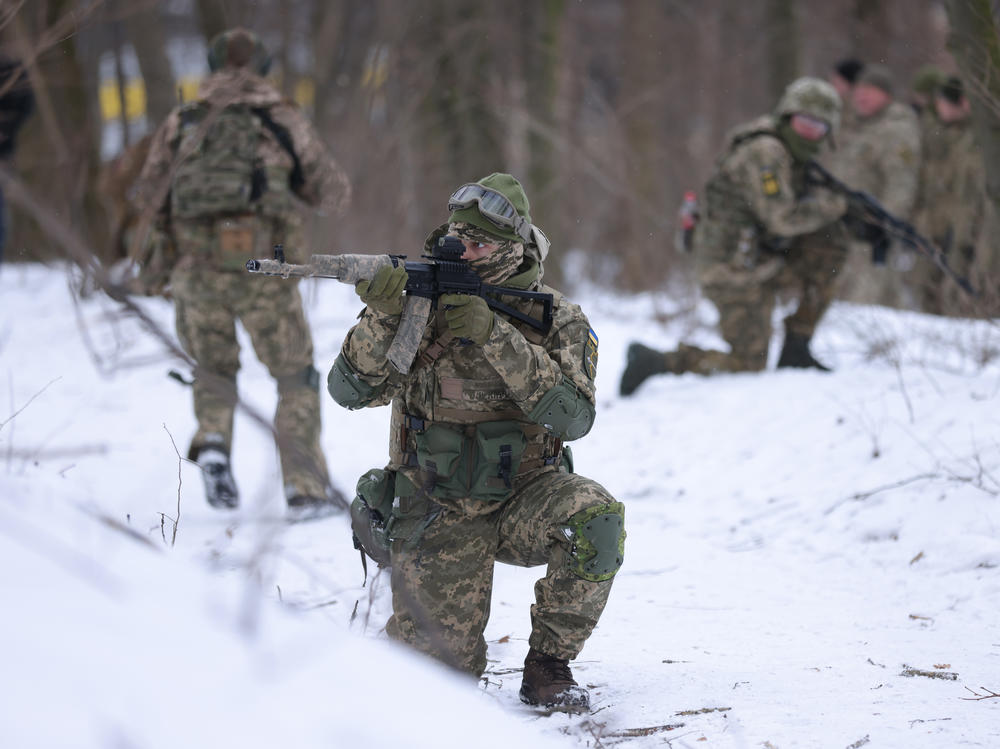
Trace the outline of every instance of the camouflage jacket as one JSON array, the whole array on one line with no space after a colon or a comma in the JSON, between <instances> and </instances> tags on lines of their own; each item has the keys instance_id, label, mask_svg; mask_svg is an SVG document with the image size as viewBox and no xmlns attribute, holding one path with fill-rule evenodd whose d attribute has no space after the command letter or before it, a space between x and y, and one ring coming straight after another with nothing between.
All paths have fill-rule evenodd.
<instances>
[{"instance_id":1,"label":"camouflage jacket","mask_svg":"<svg viewBox=\"0 0 1000 749\"><path fill-rule=\"evenodd\" d=\"M874 197L893 215L904 220L910 220L917 195L919 166L921 153L921 138L917 116L909 106L893 101L881 111L867 118L857 118L854 130L843 138L832 158L832 172L842 181L854 189L863 191Z\"/></svg>"},{"instance_id":2,"label":"camouflage jacket","mask_svg":"<svg viewBox=\"0 0 1000 749\"><path fill-rule=\"evenodd\" d=\"M923 142L923 157L920 174L920 196L914 217L917 228L946 252L974 247L980 237L983 221L985 194L985 173L982 153L976 144L970 120L948 124L943 124L936 117L928 119Z\"/></svg>"},{"instance_id":3,"label":"camouflage jacket","mask_svg":"<svg viewBox=\"0 0 1000 749\"><path fill-rule=\"evenodd\" d=\"M335 212L343 210L350 198L351 188L347 177L327 151L315 130L296 105L282 98L279 92L264 79L245 70L227 68L208 76L199 87L197 99L219 108L232 104L242 104L266 110L272 121L288 132L294 153L300 162L302 181L295 189L296 196L314 209ZM135 189L135 203L140 210L156 212L165 218L169 205L169 195L173 166L178 153L180 138L182 106L172 111L154 135L149 153ZM290 173L294 164L291 154L267 128L263 128L264 137L260 139L257 157L264 168Z\"/></svg>"},{"instance_id":4,"label":"camouflage jacket","mask_svg":"<svg viewBox=\"0 0 1000 749\"><path fill-rule=\"evenodd\" d=\"M422 480L417 469L407 466L406 453L413 451L413 434L406 429L406 417L457 425L505 421L515 421L523 430L528 443L525 454L537 459L556 455L560 442L528 416L548 392L566 382L593 407L597 356L597 339L581 309L539 282L539 264L527 259L520 272L502 285L554 294L553 325L545 335L498 312L489 338L482 347L450 339L436 360L421 362L421 357L431 350L448 328L440 312L433 314L423 334L416 362L407 375L401 375L386 361L386 352L396 332L399 317L385 315L365 308L358 323L346 335L341 356L360 379L376 389L368 407L392 404L390 439L390 468L402 472L418 487ZM504 302L536 318L540 315L537 303L513 297L503 297ZM487 511L475 498L454 503L470 514Z\"/></svg>"},{"instance_id":5,"label":"camouflage jacket","mask_svg":"<svg viewBox=\"0 0 1000 749\"><path fill-rule=\"evenodd\" d=\"M760 282L776 274L782 262L781 255L793 249L795 238L818 231L837 222L846 211L846 201L835 193L806 184L803 165L795 161L776 131L777 123L773 116L768 115L740 126L727 135L727 149L718 161L705 189L706 204L695 234L695 247L700 279L705 284L736 284Z\"/></svg>"}]
</instances>

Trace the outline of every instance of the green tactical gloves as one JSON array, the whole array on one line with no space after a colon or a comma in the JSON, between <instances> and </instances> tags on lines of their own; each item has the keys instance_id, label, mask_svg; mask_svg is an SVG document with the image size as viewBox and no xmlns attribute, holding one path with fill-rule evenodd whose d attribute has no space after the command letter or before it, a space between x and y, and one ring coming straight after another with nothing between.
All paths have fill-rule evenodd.
<instances>
[{"instance_id":1,"label":"green tactical gloves","mask_svg":"<svg viewBox=\"0 0 1000 749\"><path fill-rule=\"evenodd\" d=\"M439 302L445 309L444 315L450 330L455 336L470 340L479 345L483 345L489 337L492 331L494 320L494 313L482 297L465 294L445 294L440 297Z\"/></svg>"},{"instance_id":2,"label":"green tactical gloves","mask_svg":"<svg viewBox=\"0 0 1000 749\"><path fill-rule=\"evenodd\" d=\"M402 314L404 301L403 292L409 276L403 266L395 267L387 265L380 268L371 281L363 280L356 285L356 292L364 303L373 310L389 316Z\"/></svg>"}]
</instances>

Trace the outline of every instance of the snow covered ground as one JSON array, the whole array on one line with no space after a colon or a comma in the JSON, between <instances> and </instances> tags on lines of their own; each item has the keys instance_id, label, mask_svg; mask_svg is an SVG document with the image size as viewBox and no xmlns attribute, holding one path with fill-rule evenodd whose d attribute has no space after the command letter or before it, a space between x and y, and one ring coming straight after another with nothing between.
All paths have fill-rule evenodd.
<instances>
[{"instance_id":1,"label":"snow covered ground","mask_svg":"<svg viewBox=\"0 0 1000 749\"><path fill-rule=\"evenodd\" d=\"M618 297L584 287L575 294L601 338L597 425L574 449L577 469L607 486L627 506L627 555L604 617L573 670L592 692L593 714L540 716L517 702L535 571L497 565L487 679L477 686L391 644L380 631L389 611L386 574L363 582L345 517L291 526L284 524L276 455L269 436L238 415L234 461L245 504L235 515L207 508L196 468L178 459L194 429L189 391L165 375L177 365L147 333L99 294L74 302L65 270L7 265L0 272L0 746L7 747L501 747L919 747L1000 746L1000 698L971 699L1000 689L1000 328L866 307L835 306L819 332L813 348L836 372L772 371L757 375L656 377L627 400L616 395L626 345L636 335L651 345L673 345L680 338L717 345L708 304L680 317L666 295ZM362 471L386 462L386 411L343 412L324 395L324 445L335 482L348 494ZM351 289L333 281L303 285L321 373L329 367L359 307ZM244 339L241 391L254 406L270 414L275 390ZM155 321L172 331L172 306L163 300L142 300Z\"/></svg>"}]
</instances>

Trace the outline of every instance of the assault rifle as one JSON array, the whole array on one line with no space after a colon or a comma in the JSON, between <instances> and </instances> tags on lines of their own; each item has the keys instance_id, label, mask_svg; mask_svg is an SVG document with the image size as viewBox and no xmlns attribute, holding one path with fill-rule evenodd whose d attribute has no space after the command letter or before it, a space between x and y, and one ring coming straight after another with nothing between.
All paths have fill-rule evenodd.
<instances>
[{"instance_id":1,"label":"assault rifle","mask_svg":"<svg viewBox=\"0 0 1000 749\"><path fill-rule=\"evenodd\" d=\"M849 203L849 211L864 223L875 227L886 235L897 239L907 246L920 252L931 260L965 292L972 297L978 296L968 279L960 275L948 264L946 255L942 250L921 234L909 223L892 215L872 196L862 191L854 190L834 177L831 173L813 159L806 162L806 179L811 184L823 187L844 196Z\"/></svg>"},{"instance_id":2,"label":"assault rifle","mask_svg":"<svg viewBox=\"0 0 1000 749\"><path fill-rule=\"evenodd\" d=\"M483 298L491 308L523 322L544 333L548 332L552 324L553 295L486 284L461 256L465 250L463 243L455 236L444 236L439 239L433 255L423 255L424 261L407 261L403 255L366 255L360 254L312 255L308 264L291 264L285 262L283 246L275 244L273 260L250 260L245 264L248 272L273 276L330 278L353 284L372 278L381 267L389 265L396 267L403 265L408 276L405 288L406 295L400 326L387 354L389 360L399 372L406 375L415 357L431 312L441 295L452 293L476 295ZM498 296L512 296L541 303L541 319L536 319L500 301Z\"/></svg>"}]
</instances>

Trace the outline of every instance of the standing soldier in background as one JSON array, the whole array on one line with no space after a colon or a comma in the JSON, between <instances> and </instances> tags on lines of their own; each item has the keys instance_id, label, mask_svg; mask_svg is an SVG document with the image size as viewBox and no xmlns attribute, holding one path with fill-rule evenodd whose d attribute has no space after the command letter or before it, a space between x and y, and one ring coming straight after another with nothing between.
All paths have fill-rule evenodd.
<instances>
[{"instance_id":1,"label":"standing soldier in background","mask_svg":"<svg viewBox=\"0 0 1000 749\"><path fill-rule=\"evenodd\" d=\"M924 141L919 202L915 218L916 227L946 254L949 264L960 276L969 277L973 271L973 263L981 237L986 199L983 154L976 144L971 121L971 108L960 79L950 76L936 91L929 108L929 126ZM956 286L935 265L920 258L908 277L919 309L936 314L960 312Z\"/></svg>"},{"instance_id":2,"label":"standing soldier in background","mask_svg":"<svg viewBox=\"0 0 1000 749\"><path fill-rule=\"evenodd\" d=\"M170 246L161 236L168 233L178 257L170 277L179 339L197 364L193 391L198 429L187 456L202 466L208 504L221 509L238 506L238 492L231 473L230 457L239 355L235 324L239 319L250 336L254 349L277 383L278 397L275 425L289 519L305 519L325 514L336 507L319 441L321 427L317 372L313 366L312 343L296 281L248 276L243 265L249 257L270 256L273 243L301 246L301 220L297 211L298 199L315 208L340 210L350 198L350 184L301 112L264 79L271 61L257 35L240 27L220 34L209 45L208 60L211 73L202 83L196 100L174 110L154 136L137 191L140 207L157 217L150 246Z\"/></svg>"},{"instance_id":3,"label":"standing soldier in background","mask_svg":"<svg viewBox=\"0 0 1000 749\"><path fill-rule=\"evenodd\" d=\"M785 319L785 340L777 366L828 369L813 358L809 346L814 330L832 300L834 285L845 257L846 238L840 220L847 208L844 197L807 183L806 166L837 128L841 107L840 97L831 85L817 78L800 78L788 86L775 111L741 126L727 136L727 147L705 189L706 206L693 237L699 284L718 309L720 332L731 348L730 352L707 350L682 343L676 351L659 352L635 342L629 346L627 365L620 384L621 395L629 395L649 376L657 373L762 371L766 366L771 332L771 318L778 292L788 289L799 297L797 311Z\"/></svg>"},{"instance_id":4,"label":"standing soldier in background","mask_svg":"<svg viewBox=\"0 0 1000 749\"><path fill-rule=\"evenodd\" d=\"M938 91L948 77L942 69L933 64L924 64L914 74L911 82L910 105L921 120L922 135L925 131L924 124L925 115L934 118L934 100Z\"/></svg>"},{"instance_id":5,"label":"standing soldier in background","mask_svg":"<svg viewBox=\"0 0 1000 749\"><path fill-rule=\"evenodd\" d=\"M869 64L861 72L852 94L852 102L857 121L855 131L832 155L832 172L853 189L868 193L895 217L907 221L911 219L917 195L921 149L919 126L916 115L910 107L893 99L894 85L891 72L882 64ZM863 237L869 244L853 243L840 287L840 297L857 302L897 305L901 303L901 283L897 273L913 266L913 255L896 253L890 270L887 266L889 247L884 236ZM871 257L866 256L870 247Z\"/></svg>"},{"instance_id":6,"label":"standing soldier in background","mask_svg":"<svg viewBox=\"0 0 1000 749\"><path fill-rule=\"evenodd\" d=\"M834 65L827 77L828 82L833 86L841 100L841 119L838 131L838 141L842 141L853 132L855 125L855 118L851 104L852 92L860 74L864 68L863 63L855 58L845 58Z\"/></svg>"},{"instance_id":7,"label":"standing soldier in background","mask_svg":"<svg viewBox=\"0 0 1000 749\"><path fill-rule=\"evenodd\" d=\"M498 173L460 187L449 200L450 219L432 233L425 247L432 253L446 234L465 247L462 257L485 284L553 295L552 321L544 332L489 307L482 295L444 294L422 334L416 362L404 375L390 364L386 354L400 326L407 273L403 267L383 267L371 281L360 281L356 290L366 306L357 325L349 331L327 380L330 393L340 405L352 409L392 404L389 470L371 470L359 483L359 498L373 507L388 504L393 613L386 626L387 634L478 678L487 667L487 645L483 635L488 621L495 560L524 567L547 565L546 575L537 581L520 696L525 703L576 712L589 708L589 694L574 679L567 662L576 657L599 620L624 555L624 508L599 484L575 473L565 442L587 435L594 421L597 338L580 308L540 282L549 243L531 222L528 200L519 182L509 174ZM503 302L535 319L543 303L504 295Z\"/></svg>"},{"instance_id":8,"label":"standing soldier in background","mask_svg":"<svg viewBox=\"0 0 1000 749\"><path fill-rule=\"evenodd\" d=\"M9 163L15 149L17 132L31 113L34 105L34 96L30 87L26 73L17 61L0 56L0 163ZM0 190L0 261L2 261L6 235L6 208L3 194Z\"/></svg>"}]
</instances>

